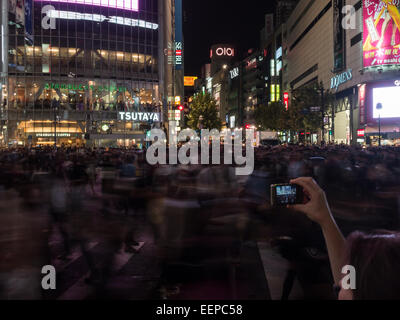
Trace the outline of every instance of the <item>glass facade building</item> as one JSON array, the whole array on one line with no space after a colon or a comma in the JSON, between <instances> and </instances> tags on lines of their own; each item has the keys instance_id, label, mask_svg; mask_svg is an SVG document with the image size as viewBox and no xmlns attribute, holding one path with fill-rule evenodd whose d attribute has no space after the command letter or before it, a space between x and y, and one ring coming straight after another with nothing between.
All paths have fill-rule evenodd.
<instances>
[{"instance_id":1,"label":"glass facade building","mask_svg":"<svg viewBox=\"0 0 400 320\"><path fill-rule=\"evenodd\" d=\"M120 121L119 112L158 113L162 120L165 80L168 68L164 66L164 43L169 42L164 38L165 19L158 6L164 7L166 1L152 0L8 0L2 1L1 16L2 37L1 102L1 119L0 144L4 146L17 145L63 145L130 146L143 144L147 130L161 124L150 121L131 122Z\"/></svg>"}]
</instances>

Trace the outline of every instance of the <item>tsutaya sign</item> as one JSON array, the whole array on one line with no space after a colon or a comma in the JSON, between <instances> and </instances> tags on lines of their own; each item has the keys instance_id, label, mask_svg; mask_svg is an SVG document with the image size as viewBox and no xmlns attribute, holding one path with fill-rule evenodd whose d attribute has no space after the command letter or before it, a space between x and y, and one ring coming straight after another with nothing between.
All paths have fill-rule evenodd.
<instances>
[{"instance_id":1,"label":"tsutaya sign","mask_svg":"<svg viewBox=\"0 0 400 320\"><path fill-rule=\"evenodd\" d=\"M126 121L130 121L145 122L147 121L160 122L160 115L159 113L139 112L119 112L119 120Z\"/></svg>"},{"instance_id":2,"label":"tsutaya sign","mask_svg":"<svg viewBox=\"0 0 400 320\"><path fill-rule=\"evenodd\" d=\"M353 79L352 69L348 69L347 71L332 78L331 79L331 89L335 89L337 91L340 85L341 85Z\"/></svg>"}]
</instances>

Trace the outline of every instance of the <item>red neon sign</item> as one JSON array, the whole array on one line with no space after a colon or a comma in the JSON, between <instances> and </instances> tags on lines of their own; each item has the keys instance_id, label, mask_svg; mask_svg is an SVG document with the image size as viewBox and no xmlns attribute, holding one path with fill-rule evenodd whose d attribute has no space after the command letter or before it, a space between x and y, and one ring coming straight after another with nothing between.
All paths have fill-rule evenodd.
<instances>
[{"instance_id":1,"label":"red neon sign","mask_svg":"<svg viewBox=\"0 0 400 320\"><path fill-rule=\"evenodd\" d=\"M284 104L287 111L289 107L289 94L290 93L286 92L284 94Z\"/></svg>"}]
</instances>

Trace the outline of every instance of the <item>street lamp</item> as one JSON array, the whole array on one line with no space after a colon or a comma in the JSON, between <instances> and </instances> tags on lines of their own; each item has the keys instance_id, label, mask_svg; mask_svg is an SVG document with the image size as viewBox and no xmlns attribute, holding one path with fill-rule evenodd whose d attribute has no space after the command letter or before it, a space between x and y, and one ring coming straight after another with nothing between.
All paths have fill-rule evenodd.
<instances>
[{"instance_id":1,"label":"street lamp","mask_svg":"<svg viewBox=\"0 0 400 320\"><path fill-rule=\"evenodd\" d=\"M379 147L381 147L381 111L383 108L383 107L382 103L378 103L376 107L377 111L378 109L379 115Z\"/></svg>"}]
</instances>

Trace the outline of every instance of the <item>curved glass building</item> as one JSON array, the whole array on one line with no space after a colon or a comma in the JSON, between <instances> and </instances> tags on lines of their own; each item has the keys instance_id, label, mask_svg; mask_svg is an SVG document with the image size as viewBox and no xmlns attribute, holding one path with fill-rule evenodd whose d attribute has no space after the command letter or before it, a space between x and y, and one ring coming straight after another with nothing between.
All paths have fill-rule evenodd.
<instances>
[{"instance_id":1,"label":"curved glass building","mask_svg":"<svg viewBox=\"0 0 400 320\"><path fill-rule=\"evenodd\" d=\"M20 145L28 146L45 145L64 145L125 146L142 145L147 131L156 126L161 126L172 82L174 65L167 56L175 53L167 50L170 43L174 43L174 1L158 0L4 0L1 5L1 55L1 120L0 143L5 146ZM122 112L131 114L138 121L125 121Z\"/></svg>"}]
</instances>

